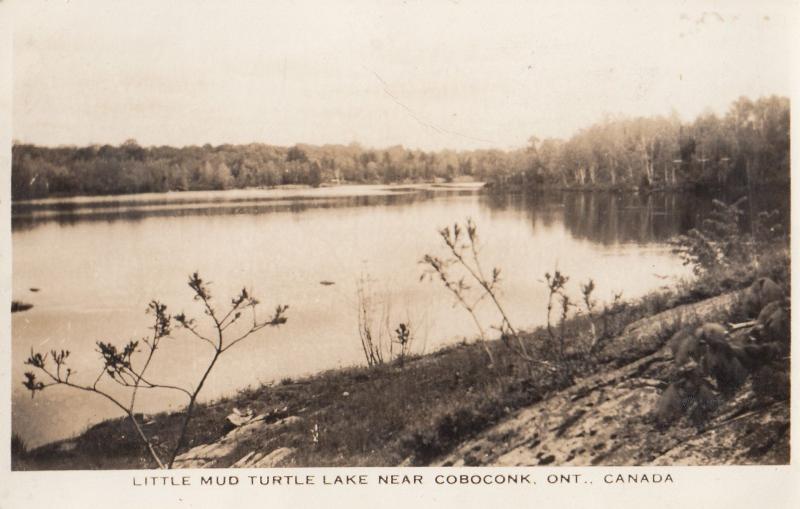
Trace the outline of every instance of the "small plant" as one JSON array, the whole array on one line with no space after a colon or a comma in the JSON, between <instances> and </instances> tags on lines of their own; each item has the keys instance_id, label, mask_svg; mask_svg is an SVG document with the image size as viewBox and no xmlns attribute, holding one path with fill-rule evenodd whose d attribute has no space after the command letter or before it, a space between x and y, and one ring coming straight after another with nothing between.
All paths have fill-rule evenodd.
<instances>
[{"instance_id":1,"label":"small plant","mask_svg":"<svg viewBox=\"0 0 800 509\"><path fill-rule=\"evenodd\" d=\"M598 311L598 305L596 299L593 298L593 293L596 288L594 281L590 278L585 284L581 284L581 290L582 300L585 307L590 326L591 340L589 348L593 352L597 350L603 341L609 338L612 334L611 325L619 314L623 312L626 307L626 303L622 299L622 292L614 292L612 302L603 305L601 310Z\"/></svg>"},{"instance_id":2,"label":"small plant","mask_svg":"<svg viewBox=\"0 0 800 509\"><path fill-rule=\"evenodd\" d=\"M538 365L552 372L558 371L550 362L531 356L521 334L512 324L498 296L501 271L495 266L490 273L485 272L481 264L479 254L480 250L477 227L469 217L464 226L456 223L451 227L446 227L439 230L439 234L448 250L449 254L447 258L441 258L434 255L426 254L421 261L428 269L421 275L420 280L437 278L453 294L457 303L469 313L478 330L481 343L489 359L490 366L494 366L494 357L486 342L486 332L477 315L476 310L479 304L485 300L490 301L500 316L500 324L492 327L500 332L500 338L504 345L528 363Z\"/></svg>"},{"instance_id":3,"label":"small plant","mask_svg":"<svg viewBox=\"0 0 800 509\"><path fill-rule=\"evenodd\" d=\"M723 394L729 394L737 389L743 382L747 373L726 339L727 333L722 325L710 323L693 329L681 329L669 340L668 345L673 353L676 370L675 379L662 395L656 406L656 416L659 423L665 425L685 415L696 425L701 425L719 405Z\"/></svg>"},{"instance_id":4,"label":"small plant","mask_svg":"<svg viewBox=\"0 0 800 509\"><path fill-rule=\"evenodd\" d=\"M213 334L205 334L196 321L182 312L173 316L167 312L167 306L154 299L149 305L146 313L153 315L152 333L147 337L130 341L121 348L111 343L100 341L96 343L102 362L99 372L91 383L74 381L75 372L66 364L71 352L67 350L53 351L44 354L32 351L25 364L33 367L36 371L27 371L23 383L33 396L51 386L61 385L102 396L118 407L129 419L153 460L161 468L171 468L186 439L188 426L192 418L198 397L208 377L222 355L234 346L256 332L266 327L274 327L286 323L287 305L278 305L271 317L261 321L257 315L258 300L245 289L232 299L229 309L223 314L214 304L208 283L195 272L189 278L188 285L194 294L194 300L201 303L213 329ZM147 371L162 341L172 337L173 329L182 329L198 340L206 343L212 348L212 355L201 377L193 389L164 384L154 381ZM163 458L156 450L154 439L146 435L135 413L137 395L139 390L160 389L182 392L188 400L174 448ZM128 398L123 398L105 388L103 382L119 386L127 390ZM231 337L231 326L241 321L247 321L246 314L250 314L250 322L239 328L239 334ZM39 381L36 372L45 374L45 381ZM139 360L138 353L144 353L144 360Z\"/></svg>"},{"instance_id":5,"label":"small plant","mask_svg":"<svg viewBox=\"0 0 800 509\"><path fill-rule=\"evenodd\" d=\"M388 300L378 309L380 303L376 302L372 288L373 280L363 272L357 283L358 330L362 348L368 367L375 367L383 364L385 354L389 326L388 326L391 307ZM380 311L380 316L376 319L376 315ZM387 342L391 343L390 337Z\"/></svg>"},{"instance_id":6,"label":"small plant","mask_svg":"<svg viewBox=\"0 0 800 509\"><path fill-rule=\"evenodd\" d=\"M674 249L683 259L685 265L691 265L696 275L703 275L737 267L758 266L760 255L766 251L767 246L771 246L785 239L785 230L780 220L780 215L777 210L760 212L751 218L749 232L744 226L746 215L743 206L748 197L743 197L733 203L727 204L719 200L713 200L713 209L707 218L697 227L673 240Z\"/></svg>"},{"instance_id":7,"label":"small plant","mask_svg":"<svg viewBox=\"0 0 800 509\"><path fill-rule=\"evenodd\" d=\"M548 289L546 328L552 351L555 355L558 362L570 380L577 367L598 350L603 340L608 338L612 332L609 324L625 309L621 293L614 294L614 300L609 304L603 304L601 309L594 296L595 282L591 279L580 285L581 300L584 307L589 330L588 342L579 332L570 341L566 328L571 308L578 308L566 292L566 287L570 277L556 269L553 274L545 273L545 283ZM554 324L553 316L557 307L558 319Z\"/></svg>"},{"instance_id":8,"label":"small plant","mask_svg":"<svg viewBox=\"0 0 800 509\"><path fill-rule=\"evenodd\" d=\"M399 322L394 331L389 324L394 322L391 300L386 292L382 298L376 296L373 286L376 281L363 272L356 284L357 298L358 330L362 348L368 368L376 367L392 361L397 361L401 367L409 355L415 338L415 330L412 326L412 319L407 309L405 321Z\"/></svg>"},{"instance_id":9,"label":"small plant","mask_svg":"<svg viewBox=\"0 0 800 509\"><path fill-rule=\"evenodd\" d=\"M564 291L565 286L570 277L563 275L560 271L555 270L552 276L549 272L545 274L545 278L548 289L547 316L547 332L551 342L552 348L555 352L560 363L567 368L568 376L571 378L570 370L567 363L566 348L565 325L570 306L573 306L568 296ZM557 334L555 331L552 322L552 315L554 302L559 304L560 308L560 322Z\"/></svg>"},{"instance_id":10,"label":"small plant","mask_svg":"<svg viewBox=\"0 0 800 509\"><path fill-rule=\"evenodd\" d=\"M676 251L683 259L685 265L691 265L694 272L698 275L727 267L733 264L741 264L750 260L752 255L751 247L742 234L741 226L745 213L741 207L745 201L746 196L731 204L727 204L719 200L713 200L713 209L708 218L704 219L701 225L678 237L673 243Z\"/></svg>"},{"instance_id":11,"label":"small plant","mask_svg":"<svg viewBox=\"0 0 800 509\"><path fill-rule=\"evenodd\" d=\"M398 350L396 356L400 365L403 366L408 355L409 356L411 344L413 340L413 336L410 322L406 323L400 323L395 330L395 336L394 343L398 345Z\"/></svg>"},{"instance_id":12,"label":"small plant","mask_svg":"<svg viewBox=\"0 0 800 509\"><path fill-rule=\"evenodd\" d=\"M753 235L757 243L763 245L768 245L782 240L786 237L786 232L783 224L780 218L779 210L775 209L771 211L762 211L757 214L754 221L753 230Z\"/></svg>"},{"instance_id":13,"label":"small plant","mask_svg":"<svg viewBox=\"0 0 800 509\"><path fill-rule=\"evenodd\" d=\"M597 303L593 297L593 293L595 289L595 285L594 280L590 279L584 284L581 284L580 287L582 298L587 314L590 319L590 325L592 337L594 341L597 341L598 335L597 328L595 322L595 315L594 310L596 309Z\"/></svg>"}]
</instances>

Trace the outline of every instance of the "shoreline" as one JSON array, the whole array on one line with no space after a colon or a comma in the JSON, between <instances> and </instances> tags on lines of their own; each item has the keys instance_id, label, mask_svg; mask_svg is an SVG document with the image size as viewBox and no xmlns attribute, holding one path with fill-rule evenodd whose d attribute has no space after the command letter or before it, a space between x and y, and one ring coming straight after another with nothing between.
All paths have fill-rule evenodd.
<instances>
[{"instance_id":1,"label":"shoreline","mask_svg":"<svg viewBox=\"0 0 800 509\"><path fill-rule=\"evenodd\" d=\"M323 183L318 186L303 184L290 184L265 187L235 187L220 189L169 190L160 192L141 192L110 194L59 194L38 198L11 199L11 206L26 206L71 204L85 206L98 206L108 202L117 202L124 199L133 204L139 202L145 203L149 200L160 200L166 197L186 197L190 200L192 196L206 195L210 193L219 194L238 194L269 192L277 193L290 192L277 198L306 198L300 193L310 191L323 193L327 190L344 190L362 187L388 190L390 195L394 190L411 189L435 189L440 188L482 190L492 193L505 194L530 194L553 192L642 194L706 194L715 196L721 192L739 193L749 191L760 191L783 188L785 183L769 183L733 186L707 186L691 185L642 187L629 185L551 185L525 186L500 184L489 180L481 181L470 178L458 178L451 181L441 178L431 181L381 182L355 182ZM356 194L341 193L332 196L360 196Z\"/></svg>"},{"instance_id":2,"label":"shoreline","mask_svg":"<svg viewBox=\"0 0 800 509\"><path fill-rule=\"evenodd\" d=\"M181 197L213 193L239 193L270 192L279 193L288 191L287 196L291 197L293 192L300 192L313 191L322 193L326 190L332 190L349 189L361 187L394 189L411 188L417 188L421 189L443 187L468 187L483 188L487 183L482 181L458 179L448 182L443 179L438 179L434 181L415 181L386 183L380 182L358 182L324 183L318 186L299 184L290 184L265 187L234 187L222 189L205 189L171 190L159 192L141 192L110 194L71 194L55 195L39 198L29 198L12 200L12 205L31 205L73 203L83 205L94 205L106 202L111 202L126 198L132 202L145 202L149 199L156 199L166 197Z\"/></svg>"},{"instance_id":3,"label":"shoreline","mask_svg":"<svg viewBox=\"0 0 800 509\"><path fill-rule=\"evenodd\" d=\"M463 342L419 356L411 356L402 364L391 362L375 367L357 366L329 370L295 380L288 379L254 388L240 389L237 394L198 405L187 447L217 443L233 432L225 428L226 417L234 408L247 409L258 415L271 415L253 437L246 436L237 442L236 451L260 446L264 440L277 450L287 448L293 451L291 464L298 466L349 466L426 465L459 448L462 444L521 410L544 400L571 386L548 378L544 372L524 374L523 365L507 352L499 340L488 342L497 357L509 363L501 372L486 372L483 346L478 342ZM110 419L97 424L74 437L45 444L27 452L24 460L16 459L14 469L152 468L152 464L131 433L126 419ZM653 292L627 305L625 315L616 326L616 338L633 323L678 307L714 298L696 281L675 288ZM614 366L634 361L659 349L674 330L658 332L655 342L615 347L599 365L587 367L587 374L604 372ZM157 436L168 436L182 412L163 412L147 416L147 432ZM567 329L577 336L589 326L585 317L578 316L567 321ZM332 433L345 445L326 447L314 445L313 429L318 429L317 441ZM530 344L541 343L546 333L543 326L524 334ZM753 280L757 273L733 286L741 288ZM189 458L184 466L199 466ZM375 400L375 394L381 394L380 405Z\"/></svg>"}]
</instances>

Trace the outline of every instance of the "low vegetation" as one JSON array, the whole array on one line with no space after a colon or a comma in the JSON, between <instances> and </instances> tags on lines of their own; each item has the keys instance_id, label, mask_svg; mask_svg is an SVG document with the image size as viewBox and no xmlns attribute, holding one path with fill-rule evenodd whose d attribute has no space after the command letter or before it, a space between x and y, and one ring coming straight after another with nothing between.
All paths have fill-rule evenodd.
<instances>
[{"instance_id":1,"label":"low vegetation","mask_svg":"<svg viewBox=\"0 0 800 509\"><path fill-rule=\"evenodd\" d=\"M676 240L676 249L700 278L701 287L710 286L721 289L736 282L737 275L759 272L767 275L754 280L733 312L730 319L743 321L740 326L727 327L716 322L679 330L668 342L674 356L673 381L662 395L656 410L656 418L662 426L687 417L695 426L701 426L719 406L749 380L757 396L769 402L788 399L790 348L789 267L778 260L788 260L788 246L782 225L775 222L777 215L771 212L761 212L752 219L749 231L743 229L745 197L732 204L715 201L714 210L700 226Z\"/></svg>"}]
</instances>

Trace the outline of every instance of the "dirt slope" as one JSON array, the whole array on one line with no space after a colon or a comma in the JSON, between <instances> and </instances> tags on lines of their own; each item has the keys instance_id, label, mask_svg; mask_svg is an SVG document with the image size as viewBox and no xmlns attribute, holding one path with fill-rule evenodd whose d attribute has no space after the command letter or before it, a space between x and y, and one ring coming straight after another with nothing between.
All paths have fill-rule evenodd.
<instances>
[{"instance_id":1,"label":"dirt slope","mask_svg":"<svg viewBox=\"0 0 800 509\"><path fill-rule=\"evenodd\" d=\"M437 463L444 466L594 465L648 465L771 464L787 463L789 459L789 406L787 401L771 402L757 398L750 382L746 383L715 412L713 418L699 426L689 424L685 418L670 427L658 427L652 414L659 397L668 385L672 356L668 348L654 344L660 325L670 320L685 321L692 317L707 321L723 319L737 295L729 294L696 304L684 306L633 324L603 352L607 356L629 357L630 352L658 348L656 352L642 357L615 370L586 378L575 385L513 415L464 444Z\"/></svg>"}]
</instances>

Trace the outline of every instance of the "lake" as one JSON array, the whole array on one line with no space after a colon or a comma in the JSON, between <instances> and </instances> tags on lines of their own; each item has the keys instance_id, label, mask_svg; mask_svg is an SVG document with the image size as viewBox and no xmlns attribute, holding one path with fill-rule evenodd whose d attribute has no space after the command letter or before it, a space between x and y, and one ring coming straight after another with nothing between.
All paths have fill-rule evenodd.
<instances>
[{"instance_id":1,"label":"lake","mask_svg":"<svg viewBox=\"0 0 800 509\"><path fill-rule=\"evenodd\" d=\"M174 313L184 310L202 323L203 315L185 282L193 270L209 281L218 305L224 307L243 285L259 298L264 318L278 304L289 304L287 325L264 329L226 353L207 382L201 401L221 397L241 388L365 362L359 338L357 289L360 279L374 301L376 321L386 315L392 330L399 322L410 322L415 336L411 351L421 354L477 335L470 319L438 281L419 280L425 268L418 262L425 253L445 255L436 229L471 217L478 226L484 266L502 268L501 297L514 324L520 328L542 325L546 319L544 274L557 268L571 277L567 287L577 297L580 282L595 279L598 299L608 299L616 291L632 299L689 274L666 241L692 227L708 200L677 194L552 193L544 195L489 195L477 184L433 186L350 186L316 189L222 191L43 200L15 203L12 208L13 298L35 305L30 311L12 314L13 429L32 445L67 437L119 412L101 397L61 387L51 388L32 399L21 383L29 350L70 349L73 380L91 384L101 365L95 342L101 340L122 344L147 335L152 317L144 313L150 299L159 298ZM212 352L209 346L178 330L164 344L149 372L155 381L192 386ZM144 413L179 408L185 400L168 392L145 391L139 396ZM486 302L479 312L486 325L498 322Z\"/></svg>"}]
</instances>

